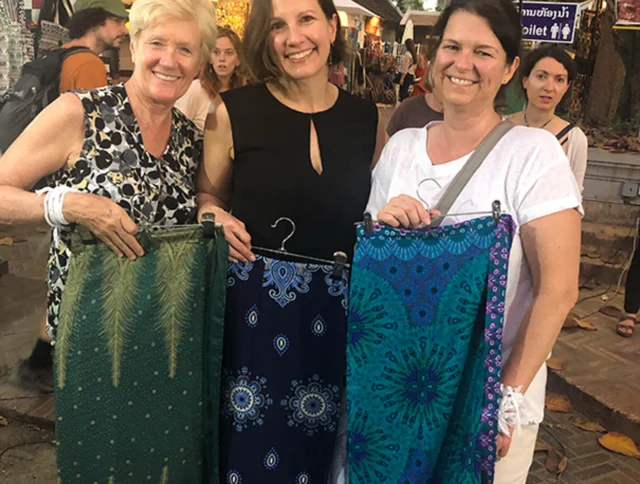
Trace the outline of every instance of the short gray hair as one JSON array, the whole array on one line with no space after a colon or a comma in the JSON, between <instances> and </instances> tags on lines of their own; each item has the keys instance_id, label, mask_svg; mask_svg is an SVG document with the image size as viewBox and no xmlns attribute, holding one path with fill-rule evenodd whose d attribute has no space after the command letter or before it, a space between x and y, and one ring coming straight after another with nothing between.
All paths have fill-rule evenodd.
<instances>
[{"instance_id":1,"label":"short gray hair","mask_svg":"<svg viewBox=\"0 0 640 484\"><path fill-rule=\"evenodd\" d=\"M133 5L130 12L130 35L133 41L137 41L142 31L164 19L173 19L185 21L195 20L198 24L201 37L201 47L202 61L206 61L215 47L217 32L215 8L210 0L136 0Z\"/></svg>"}]
</instances>

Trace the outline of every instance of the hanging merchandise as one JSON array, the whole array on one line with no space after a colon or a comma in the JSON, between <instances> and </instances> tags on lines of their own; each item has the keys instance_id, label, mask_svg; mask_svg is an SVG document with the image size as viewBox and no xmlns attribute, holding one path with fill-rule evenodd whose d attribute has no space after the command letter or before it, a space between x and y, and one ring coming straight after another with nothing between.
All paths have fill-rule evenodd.
<instances>
[{"instance_id":1,"label":"hanging merchandise","mask_svg":"<svg viewBox=\"0 0 640 484\"><path fill-rule=\"evenodd\" d=\"M514 232L514 223L508 215L474 219L442 228L419 230L401 230L383 226L359 228L350 286L347 355L347 385L349 480L351 484L412 482L475 483L492 482L495 464L505 295L509 252Z\"/></svg>"},{"instance_id":2,"label":"hanging merchandise","mask_svg":"<svg viewBox=\"0 0 640 484\"><path fill-rule=\"evenodd\" d=\"M38 57L42 57L46 53L55 50L70 41L68 30L60 25L50 21L44 20L40 20L40 36L38 42L38 49L37 53Z\"/></svg>"},{"instance_id":3,"label":"hanging merchandise","mask_svg":"<svg viewBox=\"0 0 640 484\"><path fill-rule=\"evenodd\" d=\"M234 263L229 270L224 342L223 377L220 430L221 465L221 481L232 483L326 483L334 452L342 394L344 389L347 279L346 271L337 276L332 265L291 262L259 256L255 262Z\"/></svg>"},{"instance_id":4,"label":"hanging merchandise","mask_svg":"<svg viewBox=\"0 0 640 484\"><path fill-rule=\"evenodd\" d=\"M33 38L26 25L26 18L24 10L24 0L0 0L0 95L4 96L11 90L20 77L22 66L34 58L34 45Z\"/></svg>"},{"instance_id":5,"label":"hanging merchandise","mask_svg":"<svg viewBox=\"0 0 640 484\"><path fill-rule=\"evenodd\" d=\"M60 483L91 482L139 483L146 482L217 482L217 426L225 289L228 250L222 229L215 229L211 221L202 226L165 227L138 234L138 239L145 249L145 256L135 261L117 257L105 244L96 241L90 233L73 232L70 247L72 253L69 276L62 301L55 351L56 419L57 464Z\"/></svg>"},{"instance_id":6,"label":"hanging merchandise","mask_svg":"<svg viewBox=\"0 0 640 484\"><path fill-rule=\"evenodd\" d=\"M632 30L640 29L640 0L616 0L617 21L614 28L629 29L634 29Z\"/></svg>"}]
</instances>

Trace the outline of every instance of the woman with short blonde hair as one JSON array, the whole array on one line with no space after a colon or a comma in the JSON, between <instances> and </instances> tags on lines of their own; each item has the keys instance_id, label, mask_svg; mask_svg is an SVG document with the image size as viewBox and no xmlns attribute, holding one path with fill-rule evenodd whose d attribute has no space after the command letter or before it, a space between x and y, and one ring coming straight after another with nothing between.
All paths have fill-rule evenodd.
<instances>
[{"instance_id":1,"label":"woman with short blonde hair","mask_svg":"<svg viewBox=\"0 0 640 484\"><path fill-rule=\"evenodd\" d=\"M204 482L204 438L204 376L204 322L181 303L167 310L163 304L189 296L195 285L182 282L179 293L160 302L150 294L143 298L141 292L174 284L175 271L143 270L157 259L157 246L147 243L160 233L176 235L177 227L196 223L197 199L194 178L202 150L202 134L174 106L197 75L215 42L215 9L209 0L137 0L131 10L131 52L134 65L133 76L124 84L64 94L47 107L6 151L0 164L0 224L49 223L54 229L47 270L48 298L48 333L56 342L55 363L57 464L60 482ZM91 239L99 254L81 269L83 239ZM49 190L45 195L30 192L34 184L45 176ZM88 278L102 283L85 285ZM197 286L197 300L203 299Z\"/></svg>"}]
</instances>

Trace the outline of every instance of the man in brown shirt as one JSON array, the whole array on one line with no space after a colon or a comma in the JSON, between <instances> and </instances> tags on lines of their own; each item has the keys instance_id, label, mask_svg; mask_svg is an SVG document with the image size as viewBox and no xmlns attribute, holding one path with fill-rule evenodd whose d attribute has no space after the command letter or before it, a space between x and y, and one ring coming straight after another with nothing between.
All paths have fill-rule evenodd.
<instances>
[{"instance_id":1,"label":"man in brown shirt","mask_svg":"<svg viewBox=\"0 0 640 484\"><path fill-rule=\"evenodd\" d=\"M118 48L121 42L128 34L126 26L128 14L121 0L78 0L75 5L75 12L67 24L72 41L62 46L65 48L77 46L87 47L92 52L81 52L73 54L66 58L62 65L60 81L60 93L75 89L89 89L101 87L108 85L106 67L98 55L110 48Z\"/></svg>"},{"instance_id":2,"label":"man in brown shirt","mask_svg":"<svg viewBox=\"0 0 640 484\"><path fill-rule=\"evenodd\" d=\"M90 51L77 52L67 57L62 64L59 89L60 93L75 89L90 89L107 86L108 84L106 68L99 54L110 48L118 48L121 42L128 34L126 25L128 14L121 0L78 0L75 5L75 12L67 24L72 40L63 46L65 48L77 46L87 47ZM23 387L45 393L53 392L53 365L51 340L46 333L46 314L41 323L40 334L30 357L20 362L11 378L12 382Z\"/></svg>"}]
</instances>

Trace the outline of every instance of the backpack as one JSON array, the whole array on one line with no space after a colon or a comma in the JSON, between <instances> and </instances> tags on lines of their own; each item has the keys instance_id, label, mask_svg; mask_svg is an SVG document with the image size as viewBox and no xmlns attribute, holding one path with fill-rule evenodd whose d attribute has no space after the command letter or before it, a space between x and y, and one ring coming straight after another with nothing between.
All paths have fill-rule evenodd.
<instances>
[{"instance_id":1,"label":"backpack","mask_svg":"<svg viewBox=\"0 0 640 484\"><path fill-rule=\"evenodd\" d=\"M14 88L0 108L0 154L6 151L11 144L44 108L55 100L59 95L60 75L63 61L74 53L91 51L86 47L76 46L71 48L53 50L40 58L25 64L22 69L22 73Z\"/></svg>"}]
</instances>

